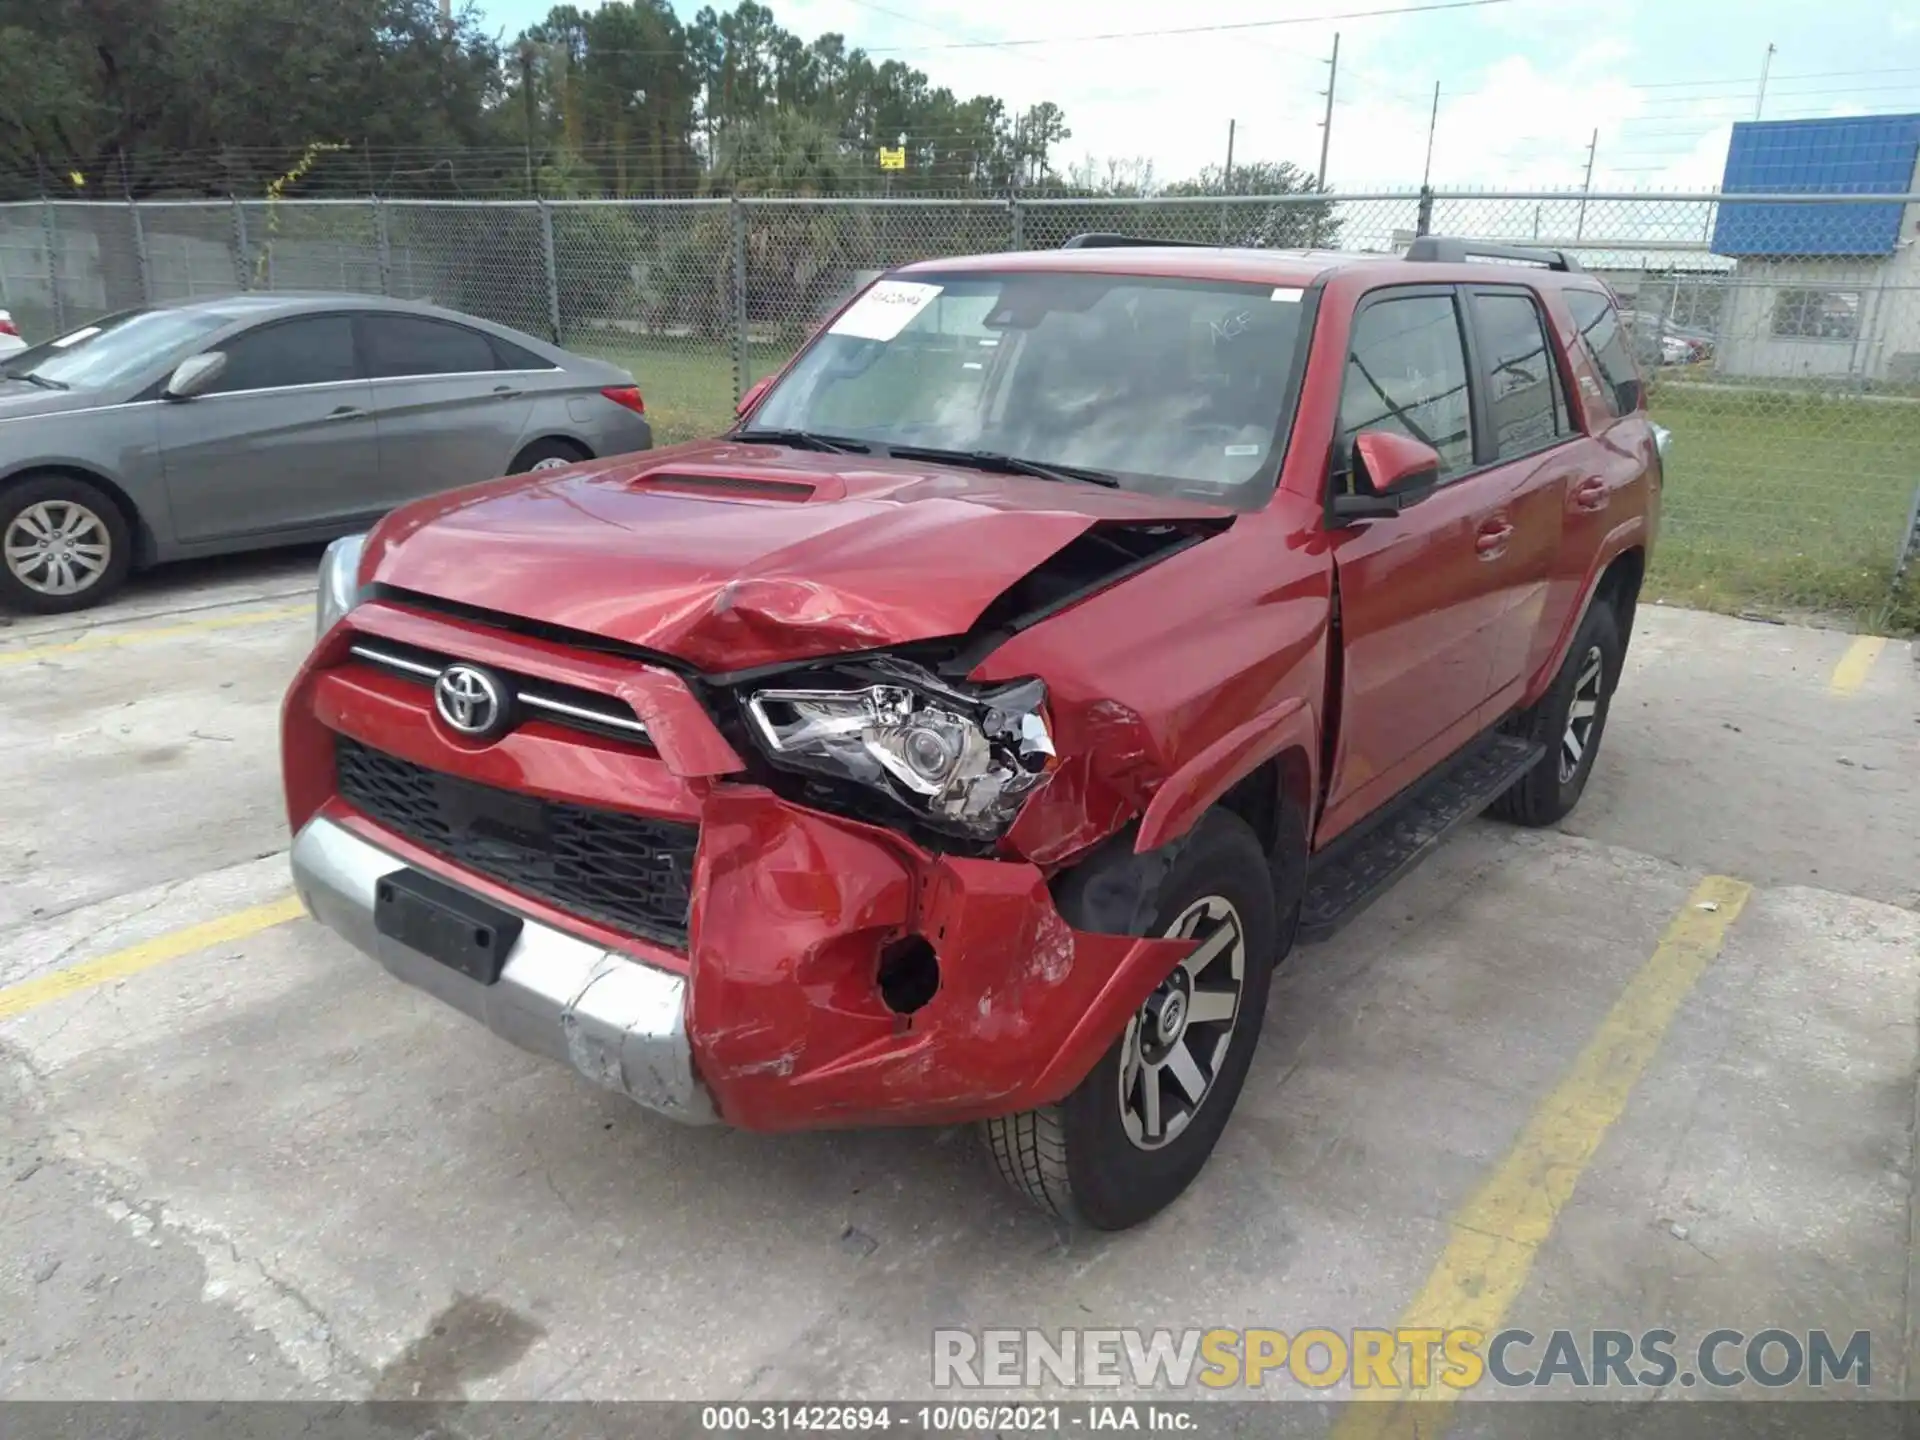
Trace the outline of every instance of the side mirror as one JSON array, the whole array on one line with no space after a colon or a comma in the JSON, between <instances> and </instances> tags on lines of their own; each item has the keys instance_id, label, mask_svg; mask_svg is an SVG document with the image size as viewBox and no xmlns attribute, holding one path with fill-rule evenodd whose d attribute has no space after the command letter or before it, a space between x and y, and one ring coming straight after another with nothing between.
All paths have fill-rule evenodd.
<instances>
[{"instance_id":1,"label":"side mirror","mask_svg":"<svg viewBox=\"0 0 1920 1440\"><path fill-rule=\"evenodd\" d=\"M736 406L736 418L744 418L753 409L773 382L774 376L768 375L753 383L744 393Z\"/></svg>"},{"instance_id":2,"label":"side mirror","mask_svg":"<svg viewBox=\"0 0 1920 1440\"><path fill-rule=\"evenodd\" d=\"M1643 382L1638 377L1620 381L1615 387L1614 397L1616 412L1622 416L1633 414L1643 408L1645 399Z\"/></svg>"},{"instance_id":3,"label":"side mirror","mask_svg":"<svg viewBox=\"0 0 1920 1440\"><path fill-rule=\"evenodd\" d=\"M1335 519L1387 518L1426 498L1439 483L1440 457L1434 447L1389 430L1364 431L1353 440L1351 469L1357 488L1354 493L1332 495L1329 510Z\"/></svg>"},{"instance_id":4,"label":"side mirror","mask_svg":"<svg viewBox=\"0 0 1920 1440\"><path fill-rule=\"evenodd\" d=\"M227 356L218 350L195 355L181 362L172 373L162 391L163 397L172 400L187 400L205 392L224 372L227 362Z\"/></svg>"}]
</instances>

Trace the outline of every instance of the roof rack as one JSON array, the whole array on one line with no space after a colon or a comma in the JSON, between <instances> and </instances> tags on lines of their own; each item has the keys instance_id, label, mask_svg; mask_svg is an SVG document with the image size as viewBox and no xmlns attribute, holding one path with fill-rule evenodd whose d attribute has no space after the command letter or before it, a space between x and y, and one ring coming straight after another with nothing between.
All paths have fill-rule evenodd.
<instances>
[{"instance_id":1,"label":"roof rack","mask_svg":"<svg viewBox=\"0 0 1920 1440\"><path fill-rule=\"evenodd\" d=\"M1448 237L1427 235L1413 239L1404 256L1407 261L1435 263L1464 263L1475 260L1501 260L1533 265L1555 271L1578 272L1583 268L1577 260L1563 250L1518 246Z\"/></svg>"},{"instance_id":2,"label":"roof rack","mask_svg":"<svg viewBox=\"0 0 1920 1440\"><path fill-rule=\"evenodd\" d=\"M1180 247L1178 248L1219 248L1206 242L1136 237L1117 233L1088 232L1072 236L1062 244L1061 249Z\"/></svg>"}]
</instances>

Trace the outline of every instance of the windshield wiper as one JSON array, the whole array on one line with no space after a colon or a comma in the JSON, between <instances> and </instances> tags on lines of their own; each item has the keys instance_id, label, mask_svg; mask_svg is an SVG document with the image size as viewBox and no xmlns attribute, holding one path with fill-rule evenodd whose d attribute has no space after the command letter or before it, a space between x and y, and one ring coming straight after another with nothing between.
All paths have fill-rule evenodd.
<instances>
[{"instance_id":1,"label":"windshield wiper","mask_svg":"<svg viewBox=\"0 0 1920 1440\"><path fill-rule=\"evenodd\" d=\"M1062 482L1076 481L1095 484L1108 488L1119 488L1121 482L1117 476L1107 471L1070 465L1045 463L987 450L966 451L907 445L888 447L887 452L892 458L928 460L969 466L983 470L1022 475Z\"/></svg>"},{"instance_id":2,"label":"windshield wiper","mask_svg":"<svg viewBox=\"0 0 1920 1440\"><path fill-rule=\"evenodd\" d=\"M48 390L65 391L71 388L68 384L39 374L33 371L18 372L5 371L6 378L22 380Z\"/></svg>"},{"instance_id":3,"label":"windshield wiper","mask_svg":"<svg viewBox=\"0 0 1920 1440\"><path fill-rule=\"evenodd\" d=\"M842 454L871 453L872 446L865 442L801 429L781 428L736 430L728 438L747 442L785 445L790 447Z\"/></svg>"}]
</instances>

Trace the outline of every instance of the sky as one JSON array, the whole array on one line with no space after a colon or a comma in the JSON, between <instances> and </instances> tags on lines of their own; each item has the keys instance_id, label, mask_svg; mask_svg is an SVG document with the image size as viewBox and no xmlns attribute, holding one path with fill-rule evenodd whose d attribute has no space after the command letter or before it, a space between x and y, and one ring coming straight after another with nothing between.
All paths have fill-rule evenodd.
<instances>
[{"instance_id":1,"label":"sky","mask_svg":"<svg viewBox=\"0 0 1920 1440\"><path fill-rule=\"evenodd\" d=\"M1774 45L1764 118L1920 111L1920 6L1889 0L1466 0L1418 13L1378 14L1445 0L1194 0L1178 7L1080 0L765 0L781 25L806 39L835 30L876 57L906 60L960 97L995 93L1016 109L1049 99L1063 108L1072 134L1055 169L1085 160L1150 161L1160 183L1185 177L1225 158L1230 120L1235 124L1235 159L1318 164L1330 55L1337 30L1340 48L1327 183L1344 192L1417 187L1423 177L1435 81L1441 89L1430 171L1435 188L1581 188L1595 131L1593 190L1703 190L1719 182L1732 121L1752 118L1767 44ZM547 0L477 0L484 25L509 37L547 12ZM1170 29L1288 22L1174 35ZM1088 37L1145 30L1163 33L1120 39ZM674 0L686 20L699 0Z\"/></svg>"}]
</instances>

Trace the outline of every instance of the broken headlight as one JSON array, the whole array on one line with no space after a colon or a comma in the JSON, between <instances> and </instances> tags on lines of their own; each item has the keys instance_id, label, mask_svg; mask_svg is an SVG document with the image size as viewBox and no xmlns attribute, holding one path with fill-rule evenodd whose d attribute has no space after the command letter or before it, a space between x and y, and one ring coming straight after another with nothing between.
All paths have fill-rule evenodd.
<instances>
[{"instance_id":1,"label":"broken headlight","mask_svg":"<svg viewBox=\"0 0 1920 1440\"><path fill-rule=\"evenodd\" d=\"M1025 798L1044 781L1054 762L1054 745L1045 710L1046 689L1038 678L990 688L948 683L904 661L878 661L852 672L828 671L831 684L813 688L772 688L753 691L744 703L756 736L776 766L855 783L889 799L936 828L978 839L995 838L1012 822Z\"/></svg>"}]
</instances>

